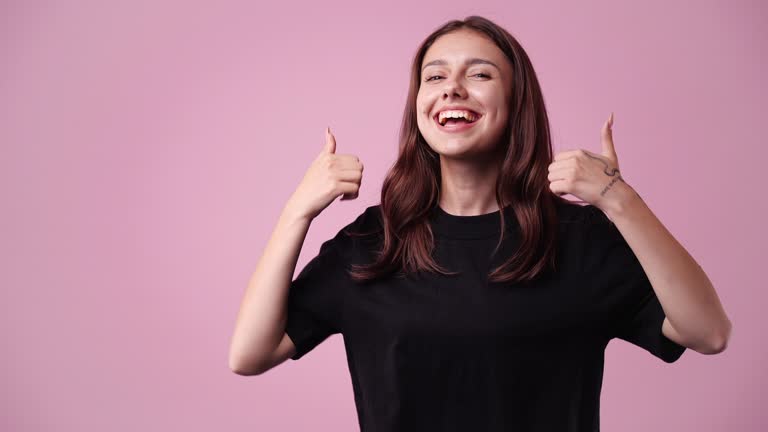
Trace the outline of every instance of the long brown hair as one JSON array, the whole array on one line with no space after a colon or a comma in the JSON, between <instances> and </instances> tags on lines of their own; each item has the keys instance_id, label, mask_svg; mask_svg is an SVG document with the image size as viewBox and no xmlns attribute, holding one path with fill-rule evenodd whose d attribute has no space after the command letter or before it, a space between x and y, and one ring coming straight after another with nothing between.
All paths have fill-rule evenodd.
<instances>
[{"instance_id":1,"label":"long brown hair","mask_svg":"<svg viewBox=\"0 0 768 432\"><path fill-rule=\"evenodd\" d=\"M462 29L470 29L486 36L498 46L512 64L513 75L508 124L498 150L503 159L496 185L496 197L500 210L511 205L520 227L520 242L517 250L509 259L488 274L489 282L514 282L534 279L550 265L554 269L554 262L557 227L556 200L566 201L549 190L548 165L553 161L549 124L541 89L529 58L519 42L508 32L488 19L478 16L470 16L463 20L452 20L439 27L422 42L413 58L408 96L400 132L398 158L385 177L381 193L381 224L383 228L383 245L374 262L363 265L354 265L349 274L355 281L366 281L397 271L399 276L420 271L454 274L439 266L432 257L434 238L428 218L432 209L438 204L440 171L439 155L428 146L418 129L416 101L421 81L421 64L428 49L440 36ZM505 231L504 211L500 211L501 233L494 255L502 243Z\"/></svg>"}]
</instances>

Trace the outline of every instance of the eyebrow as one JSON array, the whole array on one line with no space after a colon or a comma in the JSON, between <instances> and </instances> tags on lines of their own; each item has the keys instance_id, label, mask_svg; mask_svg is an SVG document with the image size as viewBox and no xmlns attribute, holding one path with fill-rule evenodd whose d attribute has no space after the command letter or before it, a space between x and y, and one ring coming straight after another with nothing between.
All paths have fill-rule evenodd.
<instances>
[{"instance_id":1,"label":"eyebrow","mask_svg":"<svg viewBox=\"0 0 768 432\"><path fill-rule=\"evenodd\" d=\"M484 64L488 64L496 67L500 72L500 68L494 63L488 60L480 58L470 58L465 61L465 65ZM429 66L438 65L448 65L447 61L442 59L438 59L430 62L424 65L421 72Z\"/></svg>"}]
</instances>

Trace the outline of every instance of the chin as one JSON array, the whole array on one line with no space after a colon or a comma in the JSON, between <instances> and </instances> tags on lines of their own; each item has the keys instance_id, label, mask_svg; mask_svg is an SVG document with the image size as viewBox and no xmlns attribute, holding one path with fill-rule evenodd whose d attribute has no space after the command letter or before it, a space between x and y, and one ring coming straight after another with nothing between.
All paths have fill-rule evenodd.
<instances>
[{"instance_id":1,"label":"chin","mask_svg":"<svg viewBox=\"0 0 768 432\"><path fill-rule=\"evenodd\" d=\"M475 145L453 145L449 143L441 143L432 147L437 153L443 157L453 159L464 159L471 158L483 151Z\"/></svg>"}]
</instances>

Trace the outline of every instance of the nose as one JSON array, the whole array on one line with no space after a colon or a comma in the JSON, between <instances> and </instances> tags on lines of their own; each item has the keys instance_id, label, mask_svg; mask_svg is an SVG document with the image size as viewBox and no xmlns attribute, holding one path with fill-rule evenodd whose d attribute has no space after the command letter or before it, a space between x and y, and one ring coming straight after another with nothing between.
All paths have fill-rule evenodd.
<instances>
[{"instance_id":1,"label":"nose","mask_svg":"<svg viewBox=\"0 0 768 432\"><path fill-rule=\"evenodd\" d=\"M460 84L459 80L453 79L446 79L444 82L443 94L443 98L454 97L458 97L463 98L466 94L466 89Z\"/></svg>"}]
</instances>

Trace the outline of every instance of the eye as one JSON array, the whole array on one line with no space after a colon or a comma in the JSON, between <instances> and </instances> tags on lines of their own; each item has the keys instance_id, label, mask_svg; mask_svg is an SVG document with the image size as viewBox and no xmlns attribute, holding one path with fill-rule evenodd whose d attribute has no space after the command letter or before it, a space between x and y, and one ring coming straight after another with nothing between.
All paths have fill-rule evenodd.
<instances>
[{"instance_id":1,"label":"eye","mask_svg":"<svg viewBox=\"0 0 768 432\"><path fill-rule=\"evenodd\" d=\"M490 75L483 73L478 73L471 76L479 76L487 78L490 78ZM433 78L443 78L440 76L435 75L437 76L431 76L424 80L427 82L433 81Z\"/></svg>"}]
</instances>

